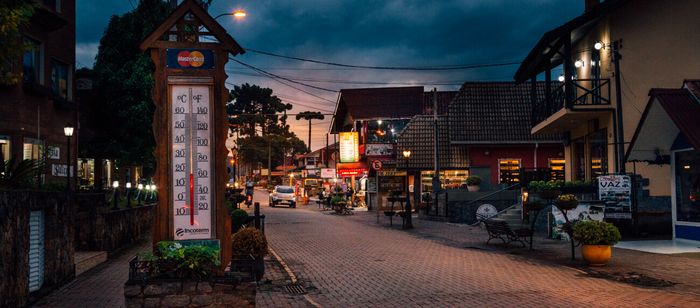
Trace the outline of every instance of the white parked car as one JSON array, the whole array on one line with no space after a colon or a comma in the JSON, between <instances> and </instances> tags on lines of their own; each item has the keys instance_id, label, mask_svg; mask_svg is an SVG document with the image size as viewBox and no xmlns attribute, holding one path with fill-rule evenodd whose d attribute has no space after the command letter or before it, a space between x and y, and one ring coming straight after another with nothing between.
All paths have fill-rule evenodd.
<instances>
[{"instance_id":1,"label":"white parked car","mask_svg":"<svg viewBox=\"0 0 700 308\"><path fill-rule=\"evenodd\" d=\"M280 185L274 187L269 199L269 206L273 207L280 203L284 203L288 204L290 208L296 208L296 203L294 191L294 188L290 186L278 186Z\"/></svg>"}]
</instances>

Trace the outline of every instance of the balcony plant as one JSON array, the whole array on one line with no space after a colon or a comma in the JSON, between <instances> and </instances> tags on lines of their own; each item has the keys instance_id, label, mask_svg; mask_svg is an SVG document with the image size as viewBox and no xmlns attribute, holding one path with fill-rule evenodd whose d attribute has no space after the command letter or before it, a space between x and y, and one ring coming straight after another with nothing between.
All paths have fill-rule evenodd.
<instances>
[{"instance_id":1,"label":"balcony plant","mask_svg":"<svg viewBox=\"0 0 700 308\"><path fill-rule=\"evenodd\" d=\"M612 251L611 246L617 243L621 237L620 233L616 226L610 223L599 221L586 221L577 221L573 226L572 238L583 245L581 250L583 258L591 265L596 266L606 265L610 260Z\"/></svg>"},{"instance_id":2,"label":"balcony plant","mask_svg":"<svg viewBox=\"0 0 700 308\"><path fill-rule=\"evenodd\" d=\"M480 185L482 181L480 177L476 175L472 175L468 177L467 178L466 180L468 191L473 192L478 192L480 189Z\"/></svg>"},{"instance_id":3,"label":"balcony plant","mask_svg":"<svg viewBox=\"0 0 700 308\"><path fill-rule=\"evenodd\" d=\"M266 239L264 235L260 230L252 228L243 228L232 236L232 243L233 257L231 265L232 271L243 272L251 272L255 281L261 279L264 274L264 257L268 252L268 247Z\"/></svg>"},{"instance_id":4,"label":"balcony plant","mask_svg":"<svg viewBox=\"0 0 700 308\"><path fill-rule=\"evenodd\" d=\"M538 194L542 199L546 199L551 200L556 198L560 195L561 191L562 182L558 181L533 181L528 184L528 188L529 192Z\"/></svg>"}]
</instances>

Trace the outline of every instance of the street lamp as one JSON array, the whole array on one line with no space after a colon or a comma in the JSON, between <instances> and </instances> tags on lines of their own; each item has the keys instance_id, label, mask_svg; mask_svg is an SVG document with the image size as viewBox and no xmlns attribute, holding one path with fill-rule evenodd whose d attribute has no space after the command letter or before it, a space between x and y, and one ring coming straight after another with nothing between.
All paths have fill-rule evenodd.
<instances>
[{"instance_id":1,"label":"street lamp","mask_svg":"<svg viewBox=\"0 0 700 308\"><path fill-rule=\"evenodd\" d=\"M71 190L71 179L70 175L71 163L71 144L70 140L73 135L74 131L74 127L69 123L67 123L64 127L64 134L67 138L67 169L66 173L67 181L67 193L69 194Z\"/></svg>"},{"instance_id":2,"label":"street lamp","mask_svg":"<svg viewBox=\"0 0 700 308\"><path fill-rule=\"evenodd\" d=\"M406 201L405 220L404 229L409 229L413 228L412 221L412 209L410 200L409 177L409 170L408 165L411 153L411 150L405 149L402 153L405 160L406 178L406 197L407 197Z\"/></svg>"},{"instance_id":3,"label":"street lamp","mask_svg":"<svg viewBox=\"0 0 700 308\"><path fill-rule=\"evenodd\" d=\"M214 18L215 20L223 16L229 15L234 17L235 19L239 19L239 20L244 18L247 16L247 12L245 10L241 9L237 9L232 12L223 13L218 15Z\"/></svg>"},{"instance_id":4,"label":"street lamp","mask_svg":"<svg viewBox=\"0 0 700 308\"><path fill-rule=\"evenodd\" d=\"M137 196L137 201L138 201L137 205L140 206L142 205L141 201L141 197L142 191L144 187L145 186L141 183L140 182L137 186L138 191Z\"/></svg>"}]
</instances>

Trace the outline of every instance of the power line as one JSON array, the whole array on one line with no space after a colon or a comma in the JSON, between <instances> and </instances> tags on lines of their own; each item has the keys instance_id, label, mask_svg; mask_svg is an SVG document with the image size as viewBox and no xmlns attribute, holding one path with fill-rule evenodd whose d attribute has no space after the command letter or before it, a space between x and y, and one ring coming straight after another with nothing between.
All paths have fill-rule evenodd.
<instances>
[{"instance_id":1,"label":"power line","mask_svg":"<svg viewBox=\"0 0 700 308\"><path fill-rule=\"evenodd\" d=\"M416 66L412 67L408 66L368 66L347 64L324 61L283 55L247 48L246 51L250 51L259 54L275 57L300 61L341 67L365 69L388 70L417 70L421 71L426 70L434 71L447 70L460 70L492 67L516 65L521 64L521 61L496 63L476 64L451 65L429 66Z\"/></svg>"},{"instance_id":2,"label":"power line","mask_svg":"<svg viewBox=\"0 0 700 308\"><path fill-rule=\"evenodd\" d=\"M305 103L297 102L291 99L286 98L282 98L282 97L278 95L274 95L281 99L283 101L289 101L293 105L298 105L303 106L309 108L313 108L322 111L328 112L332 112L334 111L330 109L332 108L325 108L325 109L318 106L310 105ZM226 82L226 84L235 86L236 85L230 82Z\"/></svg>"},{"instance_id":3,"label":"power line","mask_svg":"<svg viewBox=\"0 0 700 308\"><path fill-rule=\"evenodd\" d=\"M305 86L319 90L336 93L339 91L326 88L316 86L307 84L300 82L271 73L240 61L235 59L231 58L231 60L242 65L247 67L253 70L261 73L275 78L280 79L297 84Z\"/></svg>"},{"instance_id":4,"label":"power line","mask_svg":"<svg viewBox=\"0 0 700 308\"><path fill-rule=\"evenodd\" d=\"M253 68L257 71L262 75L271 78L276 81L291 88L307 94L312 96L329 102L335 104L335 101L330 100L307 91L294 86L284 82L275 77L271 74L263 70L258 69L253 67L253 66L246 64L244 65ZM242 62L231 58L231 60L243 64ZM303 83L295 82L303 85L310 86Z\"/></svg>"},{"instance_id":5,"label":"power line","mask_svg":"<svg viewBox=\"0 0 700 308\"><path fill-rule=\"evenodd\" d=\"M296 76L284 75L278 75L286 78L297 81L314 82L324 83L341 84L354 84L377 85L391 84L394 85L418 85L416 84L425 85L462 85L464 81L426 81L422 82L418 81L385 81L387 82L379 81L363 81L353 80L321 79L305 78ZM248 73L238 72L231 72L231 73L240 75L257 77L257 75L252 74Z\"/></svg>"}]
</instances>

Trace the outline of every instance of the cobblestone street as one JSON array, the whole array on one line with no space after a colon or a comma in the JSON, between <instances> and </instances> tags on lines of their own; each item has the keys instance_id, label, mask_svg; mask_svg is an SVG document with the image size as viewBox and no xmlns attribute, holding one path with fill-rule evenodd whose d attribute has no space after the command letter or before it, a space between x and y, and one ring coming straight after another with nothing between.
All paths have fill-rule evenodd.
<instances>
[{"instance_id":1,"label":"cobblestone street","mask_svg":"<svg viewBox=\"0 0 700 308\"><path fill-rule=\"evenodd\" d=\"M549 306L568 307L591 306L641 307L652 306L700 306L700 297L694 294L687 294L660 289L643 288L607 280L588 277L585 273L574 268L529 260L519 256L477 249L467 249L453 246L415 234L377 224L373 213L360 212L352 216L338 216L313 210L314 204L295 209L263 207L262 212L267 215L266 234L271 245L306 286L311 301L325 307L371 306L384 307L439 306Z\"/></svg>"}]
</instances>

